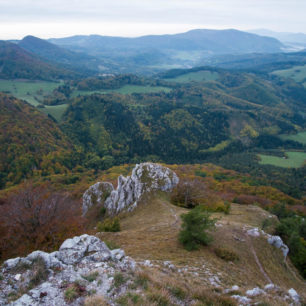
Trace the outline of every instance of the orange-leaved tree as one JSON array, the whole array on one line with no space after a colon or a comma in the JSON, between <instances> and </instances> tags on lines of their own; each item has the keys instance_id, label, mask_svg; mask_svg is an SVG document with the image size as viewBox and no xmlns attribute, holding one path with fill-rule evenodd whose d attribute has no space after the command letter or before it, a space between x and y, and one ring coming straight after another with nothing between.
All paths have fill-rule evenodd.
<instances>
[{"instance_id":1,"label":"orange-leaved tree","mask_svg":"<svg viewBox=\"0 0 306 306\"><path fill-rule=\"evenodd\" d=\"M27 184L16 193L9 196L3 201L0 207L0 230L1 234L0 253L0 260L14 256L24 255L31 251L38 249L47 251L51 251L58 248L61 243L67 238L82 233L84 229L84 223L81 215L79 202L71 197L68 193L55 191L47 184L34 187L31 183Z\"/></svg>"}]
</instances>

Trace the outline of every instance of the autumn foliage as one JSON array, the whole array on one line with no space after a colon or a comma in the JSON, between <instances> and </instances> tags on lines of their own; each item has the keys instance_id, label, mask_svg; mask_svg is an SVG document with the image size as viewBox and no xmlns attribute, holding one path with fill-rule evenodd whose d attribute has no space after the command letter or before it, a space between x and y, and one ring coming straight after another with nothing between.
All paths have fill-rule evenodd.
<instances>
[{"instance_id":1,"label":"autumn foliage","mask_svg":"<svg viewBox=\"0 0 306 306\"><path fill-rule=\"evenodd\" d=\"M38 249L48 251L52 251L58 248L61 243L66 239L84 232L84 224L81 215L79 202L73 199L68 193L62 192L55 192L47 185L35 187L31 184L27 184L15 194L12 194L2 201L0 208L0 232L1 236L0 249L0 259L5 259L10 257L24 255L31 251Z\"/></svg>"}]
</instances>

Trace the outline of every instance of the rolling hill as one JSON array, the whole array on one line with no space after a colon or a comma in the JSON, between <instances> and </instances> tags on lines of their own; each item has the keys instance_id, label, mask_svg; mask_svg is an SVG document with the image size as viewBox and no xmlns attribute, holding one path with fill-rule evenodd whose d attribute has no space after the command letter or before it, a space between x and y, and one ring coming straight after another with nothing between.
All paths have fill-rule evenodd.
<instances>
[{"instance_id":1,"label":"rolling hill","mask_svg":"<svg viewBox=\"0 0 306 306\"><path fill-rule=\"evenodd\" d=\"M5 79L31 79L48 80L67 79L72 78L77 76L76 73L55 65L50 63L48 63L39 57L23 49L16 44L3 41L0 41L0 78Z\"/></svg>"},{"instance_id":2,"label":"rolling hill","mask_svg":"<svg viewBox=\"0 0 306 306\"><path fill-rule=\"evenodd\" d=\"M67 49L62 48L47 41L33 36L27 36L17 43L19 46L27 51L37 55L47 61L64 65L68 67L73 70L75 69L81 72L88 74L93 74L100 70L99 67L108 65L101 60L99 60L94 57L84 53L74 52Z\"/></svg>"}]
</instances>

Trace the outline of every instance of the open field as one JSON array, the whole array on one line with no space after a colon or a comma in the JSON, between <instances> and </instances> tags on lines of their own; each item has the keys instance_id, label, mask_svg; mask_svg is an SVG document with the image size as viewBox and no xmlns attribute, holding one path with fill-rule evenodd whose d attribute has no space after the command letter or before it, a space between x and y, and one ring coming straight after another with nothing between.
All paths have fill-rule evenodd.
<instances>
[{"instance_id":1,"label":"open field","mask_svg":"<svg viewBox=\"0 0 306 306\"><path fill-rule=\"evenodd\" d=\"M61 120L62 116L67 108L68 106L68 104L60 104L62 105L47 106L47 104L44 108L40 108L41 111L46 114L49 114L59 122Z\"/></svg>"},{"instance_id":2,"label":"open field","mask_svg":"<svg viewBox=\"0 0 306 306\"><path fill-rule=\"evenodd\" d=\"M302 166L305 163L306 159L306 152L285 152L287 158L280 157L268 155L259 154L259 155L261 159L260 164L266 164L287 168L298 168Z\"/></svg>"},{"instance_id":3,"label":"open field","mask_svg":"<svg viewBox=\"0 0 306 306\"><path fill-rule=\"evenodd\" d=\"M282 77L291 78L298 82L304 82L306 78L306 65L302 65L304 66L296 66L289 69L281 70L277 70L272 73L273 74L277 75ZM306 83L302 84L305 86Z\"/></svg>"},{"instance_id":4,"label":"open field","mask_svg":"<svg viewBox=\"0 0 306 306\"><path fill-rule=\"evenodd\" d=\"M171 90L170 88L157 86L151 86L131 85L125 85L122 87L117 89L105 90L101 90L85 91L77 90L72 93L73 98L74 97L80 95L90 95L96 93L105 94L110 93L114 93L114 92L122 94L143 93L147 93L166 92L170 92Z\"/></svg>"},{"instance_id":5,"label":"open field","mask_svg":"<svg viewBox=\"0 0 306 306\"><path fill-rule=\"evenodd\" d=\"M295 287L300 293L305 292L305 285L301 279L295 275L295 269L288 261L288 265L284 265L281 251L269 245L264 237L250 237L245 234L245 227L261 227L262 221L269 217L269 213L256 206L232 204L232 208L230 214L217 213L213 214L213 218L218 218L218 225L212 233L214 240L212 244L195 251L189 252L182 248L178 241L178 235L181 224L180 215L188 210L174 206L165 198L160 197L147 200L146 204L142 203L135 211L124 216L121 220L121 232L115 233L98 233L97 236L103 240L109 241L125 250L127 254L140 262L151 260L154 264L162 266L164 261L171 261L177 268L188 269L189 277L194 277L193 273L197 273L199 281L207 287L210 283L211 275L218 275L221 285L228 287L236 284L243 289L266 285L270 280L275 284L287 288ZM234 251L240 259L234 262L227 262L216 256L215 249L219 247ZM259 264L264 272L260 269Z\"/></svg>"},{"instance_id":6,"label":"open field","mask_svg":"<svg viewBox=\"0 0 306 306\"><path fill-rule=\"evenodd\" d=\"M197 82L208 81L212 81L217 79L219 75L217 72L205 71L198 71L196 72L192 72L178 76L174 78L168 78L164 80L167 81L183 83L186 83L194 81Z\"/></svg>"},{"instance_id":7,"label":"open field","mask_svg":"<svg viewBox=\"0 0 306 306\"><path fill-rule=\"evenodd\" d=\"M6 92L11 94L17 98L25 100L29 103L35 106L41 103L38 101L43 99L43 95L50 93L61 84L54 82L38 81L18 80L0 80L0 91Z\"/></svg>"},{"instance_id":8,"label":"open field","mask_svg":"<svg viewBox=\"0 0 306 306\"><path fill-rule=\"evenodd\" d=\"M306 144L306 131L302 131L304 132L300 132L296 134L290 135L280 135L280 138L284 140L291 140L299 142L303 144Z\"/></svg>"}]
</instances>

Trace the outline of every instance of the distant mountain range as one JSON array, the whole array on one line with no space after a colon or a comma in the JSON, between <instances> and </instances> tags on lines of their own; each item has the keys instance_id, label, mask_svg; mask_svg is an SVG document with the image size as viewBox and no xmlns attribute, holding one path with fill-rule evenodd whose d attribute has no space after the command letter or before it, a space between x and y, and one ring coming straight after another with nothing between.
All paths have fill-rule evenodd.
<instances>
[{"instance_id":1,"label":"distant mountain range","mask_svg":"<svg viewBox=\"0 0 306 306\"><path fill-rule=\"evenodd\" d=\"M5 78L58 79L73 78L83 76L114 73L133 73L150 74L173 68L186 68L209 63L209 59L224 55L237 55L258 53L269 54L282 52L284 45L275 38L265 37L250 33L230 29L228 30L194 30L184 33L169 35L152 35L133 38L102 36L97 35L81 36L45 40L32 36L27 36L20 41L8 42L1 42L0 49L0 77Z\"/></svg>"},{"instance_id":2,"label":"distant mountain range","mask_svg":"<svg viewBox=\"0 0 306 306\"><path fill-rule=\"evenodd\" d=\"M277 32L265 29L254 29L256 30L252 30L248 31L248 32L259 35L276 38L284 44L299 46L302 48L306 48L306 34L304 33L299 33L281 32Z\"/></svg>"},{"instance_id":3,"label":"distant mountain range","mask_svg":"<svg viewBox=\"0 0 306 306\"><path fill-rule=\"evenodd\" d=\"M106 51L124 51L156 49L162 51L174 50L177 51L197 51L220 54L235 53L240 54L254 52L263 52L268 53L280 51L283 46L280 42L273 38L263 37L253 34L232 29L226 30L212 30L199 29L172 35L155 35L143 36L135 38L115 37L94 35L84 36L77 36L48 40L53 43L73 50L82 51L92 55L98 55Z\"/></svg>"}]
</instances>

